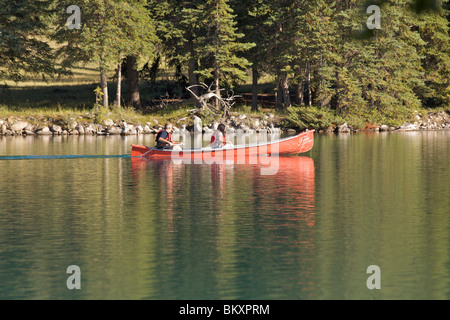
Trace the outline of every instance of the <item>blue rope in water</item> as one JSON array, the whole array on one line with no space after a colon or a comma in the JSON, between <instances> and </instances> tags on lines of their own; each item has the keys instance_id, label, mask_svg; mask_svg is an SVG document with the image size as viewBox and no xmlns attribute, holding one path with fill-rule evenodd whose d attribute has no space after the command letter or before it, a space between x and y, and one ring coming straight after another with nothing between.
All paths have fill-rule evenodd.
<instances>
[{"instance_id":1,"label":"blue rope in water","mask_svg":"<svg viewBox=\"0 0 450 320\"><path fill-rule=\"evenodd\" d=\"M130 158L131 156L126 154L124 155L38 155L16 156L0 156L0 160L30 160L51 159L87 159L85 158L92 159L117 158Z\"/></svg>"}]
</instances>

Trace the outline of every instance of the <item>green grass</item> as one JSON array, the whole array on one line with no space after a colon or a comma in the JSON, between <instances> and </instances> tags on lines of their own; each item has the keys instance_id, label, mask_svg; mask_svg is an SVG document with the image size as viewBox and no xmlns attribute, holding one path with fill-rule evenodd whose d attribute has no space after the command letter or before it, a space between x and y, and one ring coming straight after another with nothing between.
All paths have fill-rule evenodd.
<instances>
[{"instance_id":1,"label":"green grass","mask_svg":"<svg viewBox=\"0 0 450 320\"><path fill-rule=\"evenodd\" d=\"M11 116L29 121L34 124L45 123L67 123L71 119L75 119L79 122L92 123L102 123L106 118L117 122L124 120L130 123L140 124L170 121L176 126L193 124L189 110L195 109L194 103L182 100L178 103L169 103L164 99L168 96L172 98L186 98L178 85L167 77L161 79L155 83L141 81L140 92L143 107L140 111L126 107L124 100L121 104L125 106L119 109L114 107L106 108L95 108L95 95L94 90L99 86L99 73L96 67L92 65L76 67L72 69L73 75L69 77L50 79L44 79L31 75L26 75L25 79L19 83L3 80L0 84L0 119L5 119ZM265 78L260 80L259 91L263 100L256 112L248 105L251 101L251 84L244 84L236 88L234 94L246 94L246 99L232 108L231 115L237 116L241 114L246 114L248 119L262 119L267 113L271 113L275 116L269 120L286 127L293 127L297 129L313 129L323 130L346 123L357 129L363 129L375 125L386 124L390 126L397 126L410 119L397 119L376 113L361 114L337 115L334 110L317 107L293 107L286 110L281 110L274 108L274 90L273 79ZM205 111L201 116L205 124L221 120L220 116ZM110 105L115 101L116 83L111 80L108 88ZM122 88L122 101L126 96L127 89L124 81ZM417 113L426 114L429 110L421 109ZM414 121L415 113L410 120ZM159 103L163 107L156 107Z\"/></svg>"},{"instance_id":2,"label":"green grass","mask_svg":"<svg viewBox=\"0 0 450 320\"><path fill-rule=\"evenodd\" d=\"M126 82L122 84L122 108L118 109L114 107L106 108L95 108L95 91L99 84L99 73L95 65L88 65L72 68L72 76L52 79L43 79L33 75L25 75L24 80L18 83L6 80L0 81L0 118L5 119L12 116L36 124L43 123L52 123L67 124L71 119L75 119L79 122L90 123L101 123L108 118L115 121L125 120L130 123L143 124L156 121L161 124L167 121L171 121L176 125L191 124L192 120L189 111L195 108L195 103L187 102L171 104L165 101L158 107L158 103L167 96L178 98L185 98L177 84L167 78L162 79L155 83L141 82L140 87L141 102L144 107L140 110L126 107L124 99L127 91ZM257 112L252 111L247 105L233 108L232 114L244 113L251 117L261 116L268 112L275 112L269 108L262 108ZM110 81L108 87L110 105L116 99L116 82ZM220 116L205 113L202 117L204 121L211 121L220 120ZM270 85L261 85L262 92L270 91ZM245 87L240 88L243 93L249 88ZM177 121L186 117L184 121Z\"/></svg>"}]
</instances>

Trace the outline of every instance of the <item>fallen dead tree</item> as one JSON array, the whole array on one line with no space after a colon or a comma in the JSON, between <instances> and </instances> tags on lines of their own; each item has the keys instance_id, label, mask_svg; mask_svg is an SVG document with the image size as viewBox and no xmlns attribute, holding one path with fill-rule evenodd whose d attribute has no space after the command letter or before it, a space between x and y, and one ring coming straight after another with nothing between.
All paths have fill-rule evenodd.
<instances>
[{"instance_id":1,"label":"fallen dead tree","mask_svg":"<svg viewBox=\"0 0 450 320\"><path fill-rule=\"evenodd\" d=\"M229 116L229 112L236 102L236 99L243 97L241 96L232 94L224 98L215 90L211 90L212 83L209 87L204 83L202 83L197 85L193 85L186 88L188 91L196 101L200 108L191 110L195 113L204 110L208 109L212 110L216 114L222 114L222 118L227 119ZM207 92L201 95L197 95L191 88L198 87L203 88ZM219 92L224 90L225 89L220 89Z\"/></svg>"}]
</instances>

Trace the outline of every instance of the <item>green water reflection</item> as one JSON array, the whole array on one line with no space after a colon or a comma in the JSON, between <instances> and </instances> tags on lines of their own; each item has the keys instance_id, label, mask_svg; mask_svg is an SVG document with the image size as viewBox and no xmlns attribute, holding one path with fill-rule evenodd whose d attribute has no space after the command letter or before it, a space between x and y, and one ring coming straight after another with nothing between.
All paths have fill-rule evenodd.
<instances>
[{"instance_id":1,"label":"green water reflection","mask_svg":"<svg viewBox=\"0 0 450 320\"><path fill-rule=\"evenodd\" d=\"M276 175L263 175L261 164L193 164L170 161L133 161L127 158L0 160L0 299L449 299L449 293L450 131L341 136L317 134L314 149L303 157L280 158ZM152 144L153 136L134 137L70 137L0 138L0 155L120 155L129 153L131 143ZM68 290L66 269L70 264L81 267L81 290ZM381 290L368 290L366 268L373 264L381 267Z\"/></svg>"}]
</instances>

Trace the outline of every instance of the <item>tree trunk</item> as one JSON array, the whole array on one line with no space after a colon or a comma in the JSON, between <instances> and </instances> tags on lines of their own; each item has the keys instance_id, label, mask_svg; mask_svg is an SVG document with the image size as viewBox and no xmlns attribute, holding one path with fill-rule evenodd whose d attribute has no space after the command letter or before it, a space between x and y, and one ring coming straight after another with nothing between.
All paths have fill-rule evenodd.
<instances>
[{"instance_id":1,"label":"tree trunk","mask_svg":"<svg viewBox=\"0 0 450 320\"><path fill-rule=\"evenodd\" d=\"M103 105L106 109L109 105L108 96L108 90L107 75L105 71L104 72L105 61L104 63L105 58L105 54L103 52L100 56L100 63L99 67L100 69L100 74L101 88L103 95Z\"/></svg>"},{"instance_id":2,"label":"tree trunk","mask_svg":"<svg viewBox=\"0 0 450 320\"><path fill-rule=\"evenodd\" d=\"M312 106L312 97L311 80L311 75L310 64L308 60L307 64L307 68L308 84L308 90L309 106Z\"/></svg>"},{"instance_id":3,"label":"tree trunk","mask_svg":"<svg viewBox=\"0 0 450 320\"><path fill-rule=\"evenodd\" d=\"M116 100L116 104L117 108L121 108L121 91L122 73L121 71L122 67L122 58L120 55L120 63L118 64L117 77L117 87Z\"/></svg>"},{"instance_id":4,"label":"tree trunk","mask_svg":"<svg viewBox=\"0 0 450 320\"><path fill-rule=\"evenodd\" d=\"M282 81L283 97L283 104L284 108L292 106L291 105L290 93L289 89L288 74L285 72L283 72L283 78L282 76L283 82Z\"/></svg>"},{"instance_id":5,"label":"tree trunk","mask_svg":"<svg viewBox=\"0 0 450 320\"><path fill-rule=\"evenodd\" d=\"M192 59L190 59L188 65L188 76L189 86L193 86L198 84L197 75L195 74L196 68L196 64L194 60ZM198 94L198 87L193 87L192 90L197 96Z\"/></svg>"},{"instance_id":6,"label":"tree trunk","mask_svg":"<svg viewBox=\"0 0 450 320\"><path fill-rule=\"evenodd\" d=\"M103 105L106 109L107 108L109 104L108 97L108 88L107 79L107 75L105 72L101 72L101 87L103 95Z\"/></svg>"},{"instance_id":7,"label":"tree trunk","mask_svg":"<svg viewBox=\"0 0 450 320\"><path fill-rule=\"evenodd\" d=\"M291 104L289 88L287 72L284 72L280 70L278 72L278 77L276 107L282 109L291 106Z\"/></svg>"},{"instance_id":8,"label":"tree trunk","mask_svg":"<svg viewBox=\"0 0 450 320\"><path fill-rule=\"evenodd\" d=\"M220 99L220 86L219 88L220 83L219 79L220 75L220 71L218 66L216 65L214 69L215 87L215 92L218 98L219 97ZM218 108L219 110L220 104L219 99L216 99L216 108Z\"/></svg>"},{"instance_id":9,"label":"tree trunk","mask_svg":"<svg viewBox=\"0 0 450 320\"><path fill-rule=\"evenodd\" d=\"M194 47L192 41L192 39L189 39L189 45L188 43L189 48L190 56L188 64L188 76L189 86L192 86L198 85L198 81L197 76L195 72L197 69L197 63L195 57ZM198 87L194 87L193 86L192 91L198 96Z\"/></svg>"},{"instance_id":10,"label":"tree trunk","mask_svg":"<svg viewBox=\"0 0 450 320\"><path fill-rule=\"evenodd\" d=\"M283 103L282 84L282 77L281 73L280 68L278 68L277 73L277 82L276 99L276 108L282 109L281 108L283 107Z\"/></svg>"},{"instance_id":11,"label":"tree trunk","mask_svg":"<svg viewBox=\"0 0 450 320\"><path fill-rule=\"evenodd\" d=\"M252 69L252 101L251 110L253 111L257 111L258 109L258 70L256 65L254 62Z\"/></svg>"},{"instance_id":12,"label":"tree trunk","mask_svg":"<svg viewBox=\"0 0 450 320\"><path fill-rule=\"evenodd\" d=\"M140 108L141 104L139 90L139 84L138 77L139 79L137 68L137 60L136 56L127 56L127 79L128 97L129 103L135 108Z\"/></svg>"},{"instance_id":13,"label":"tree trunk","mask_svg":"<svg viewBox=\"0 0 450 320\"><path fill-rule=\"evenodd\" d=\"M304 105L304 82L303 80L299 80L295 87L295 103L298 105Z\"/></svg>"},{"instance_id":14,"label":"tree trunk","mask_svg":"<svg viewBox=\"0 0 450 320\"><path fill-rule=\"evenodd\" d=\"M197 96L199 96L199 91L198 87L196 87L197 84L198 86L198 80L197 76L195 72L198 68L197 61L196 63L194 48L192 42L192 40L189 40L189 44L190 58L188 62L188 76L189 86L195 86L191 88L192 92ZM201 107L200 103L197 100L196 103L197 108Z\"/></svg>"}]
</instances>

